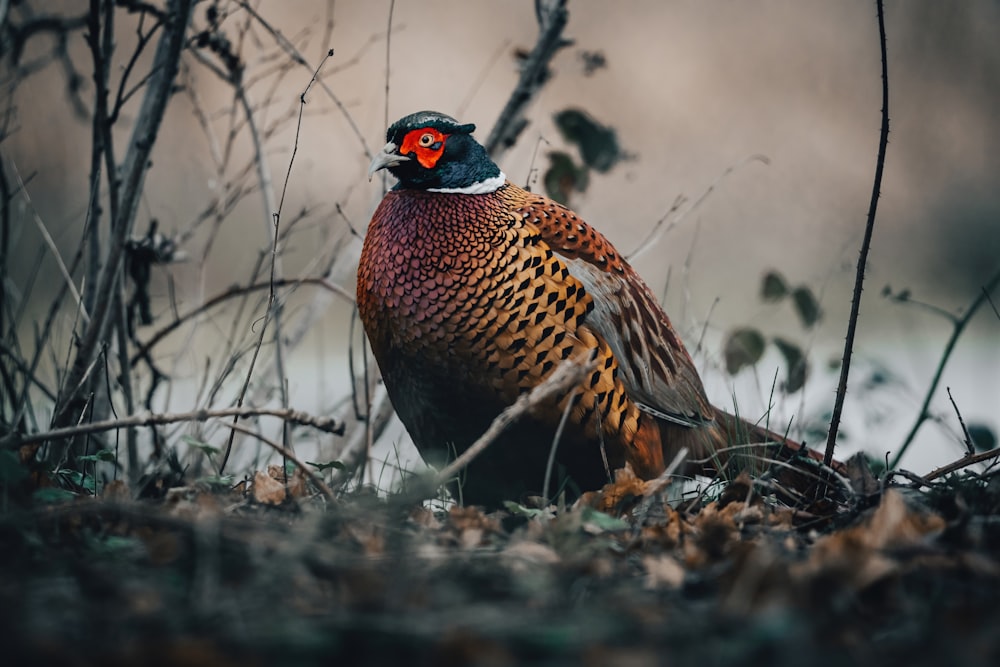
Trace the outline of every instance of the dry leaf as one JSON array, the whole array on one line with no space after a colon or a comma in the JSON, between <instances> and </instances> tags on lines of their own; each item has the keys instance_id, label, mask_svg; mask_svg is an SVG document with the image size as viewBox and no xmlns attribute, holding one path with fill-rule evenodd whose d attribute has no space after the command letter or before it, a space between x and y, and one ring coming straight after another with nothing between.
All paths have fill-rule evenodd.
<instances>
[{"instance_id":1,"label":"dry leaf","mask_svg":"<svg viewBox=\"0 0 1000 667\"><path fill-rule=\"evenodd\" d=\"M538 542L526 540L513 543L504 550L503 554L508 557L513 569L517 571L527 570L538 564L553 565L559 562L560 558L557 552L549 546Z\"/></svg>"},{"instance_id":2,"label":"dry leaf","mask_svg":"<svg viewBox=\"0 0 1000 667\"><path fill-rule=\"evenodd\" d=\"M253 492L253 496L256 501L262 504L278 505L284 502L286 496L285 489L285 485L267 474L257 471L254 476Z\"/></svg>"},{"instance_id":3,"label":"dry leaf","mask_svg":"<svg viewBox=\"0 0 1000 667\"><path fill-rule=\"evenodd\" d=\"M667 505L665 509L666 515L664 521L643 526L640 535L641 544L646 548L657 546L663 549L671 549L679 545L686 527L677 511Z\"/></svg>"},{"instance_id":4,"label":"dry leaf","mask_svg":"<svg viewBox=\"0 0 1000 667\"><path fill-rule=\"evenodd\" d=\"M889 551L916 546L929 535L943 530L946 522L939 516L916 510L908 506L901 493L891 488L883 497L880 505L866 522L822 538L815 545L808 561L796 569L799 576L814 577L821 573L837 575L842 584L857 590L862 590L896 572L899 564Z\"/></svg>"},{"instance_id":5,"label":"dry leaf","mask_svg":"<svg viewBox=\"0 0 1000 667\"><path fill-rule=\"evenodd\" d=\"M502 528L498 519L484 514L480 508L474 506L466 507L453 506L449 511L448 521L457 542L464 548L482 547L489 535L502 532Z\"/></svg>"},{"instance_id":6,"label":"dry leaf","mask_svg":"<svg viewBox=\"0 0 1000 667\"><path fill-rule=\"evenodd\" d=\"M385 543L384 532L381 527L376 524L357 521L353 521L345 525L344 529L344 533L352 538L361 548L365 555L374 556L383 554L385 549Z\"/></svg>"},{"instance_id":7,"label":"dry leaf","mask_svg":"<svg viewBox=\"0 0 1000 667\"><path fill-rule=\"evenodd\" d=\"M636 477L630 466L626 466L615 471L615 478L614 482L607 484L598 493L591 495L587 495L586 504L604 513L614 516L619 516L622 510L629 504L643 497L649 483Z\"/></svg>"},{"instance_id":8,"label":"dry leaf","mask_svg":"<svg viewBox=\"0 0 1000 667\"><path fill-rule=\"evenodd\" d=\"M105 485L102 492L102 496L104 500L118 502L124 502L131 499L131 493L128 486L124 480L115 480Z\"/></svg>"},{"instance_id":9,"label":"dry leaf","mask_svg":"<svg viewBox=\"0 0 1000 667\"><path fill-rule=\"evenodd\" d=\"M672 589L678 589L683 582L685 574L683 566L673 557L669 555L656 556L648 555L643 557L642 561L647 573L646 587L652 589L664 587Z\"/></svg>"},{"instance_id":10,"label":"dry leaf","mask_svg":"<svg viewBox=\"0 0 1000 667\"><path fill-rule=\"evenodd\" d=\"M270 464L267 470L268 476L286 486L287 493L293 498L297 499L308 495L308 488L305 476L301 468L296 467L290 477L286 475L284 467L276 464Z\"/></svg>"}]
</instances>

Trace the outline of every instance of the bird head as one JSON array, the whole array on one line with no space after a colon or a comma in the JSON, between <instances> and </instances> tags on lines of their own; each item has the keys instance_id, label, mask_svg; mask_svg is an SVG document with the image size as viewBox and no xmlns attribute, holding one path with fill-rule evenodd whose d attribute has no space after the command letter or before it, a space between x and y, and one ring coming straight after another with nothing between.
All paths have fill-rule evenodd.
<instances>
[{"instance_id":1,"label":"bird head","mask_svg":"<svg viewBox=\"0 0 1000 667\"><path fill-rule=\"evenodd\" d=\"M452 117L433 111L420 111L404 117L392 124L387 131L387 144L375 155L369 170L369 179L381 169L387 169L400 181L394 189L416 189L443 192L481 193L495 190L504 183L505 177L499 168L489 157L486 151L470 134L475 130L475 124L461 124Z\"/></svg>"}]
</instances>

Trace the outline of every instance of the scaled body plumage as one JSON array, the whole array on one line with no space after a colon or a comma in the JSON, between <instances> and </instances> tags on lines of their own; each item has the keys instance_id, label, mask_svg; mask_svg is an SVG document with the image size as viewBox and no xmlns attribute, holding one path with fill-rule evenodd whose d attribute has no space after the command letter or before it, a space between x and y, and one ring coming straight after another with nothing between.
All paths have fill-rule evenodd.
<instances>
[{"instance_id":1,"label":"scaled body plumage","mask_svg":"<svg viewBox=\"0 0 1000 667\"><path fill-rule=\"evenodd\" d=\"M557 458L582 490L598 488L613 470L627 463L644 479L662 473L665 459L685 445L711 469L713 455L741 431L762 440L774 435L715 410L709 403L693 363L651 291L608 240L564 206L510 183L471 136L472 127L435 112L419 112L398 121L387 131L388 144L372 163L372 172L387 167L400 181L376 209L365 239L358 274L358 308L393 405L423 455L433 464L468 447L503 409L543 380L564 359L596 355L596 370L577 389ZM507 433L470 466L462 494L467 501L490 504L540 490L553 435L569 396L542 408Z\"/></svg>"}]
</instances>

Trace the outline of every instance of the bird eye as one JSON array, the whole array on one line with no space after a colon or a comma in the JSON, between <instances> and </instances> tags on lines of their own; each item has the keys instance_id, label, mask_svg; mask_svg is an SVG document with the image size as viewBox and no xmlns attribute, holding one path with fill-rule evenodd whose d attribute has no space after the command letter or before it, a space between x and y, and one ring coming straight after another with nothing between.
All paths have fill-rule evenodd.
<instances>
[{"instance_id":1,"label":"bird eye","mask_svg":"<svg viewBox=\"0 0 1000 667\"><path fill-rule=\"evenodd\" d=\"M426 148L431 146L435 142L435 138L432 133L428 132L421 135L418 141L419 146Z\"/></svg>"}]
</instances>

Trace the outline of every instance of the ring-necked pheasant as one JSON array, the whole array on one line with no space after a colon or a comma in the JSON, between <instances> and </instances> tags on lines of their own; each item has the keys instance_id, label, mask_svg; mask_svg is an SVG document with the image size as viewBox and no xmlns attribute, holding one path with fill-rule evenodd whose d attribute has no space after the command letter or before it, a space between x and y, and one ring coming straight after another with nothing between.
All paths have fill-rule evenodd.
<instances>
[{"instance_id":1,"label":"ring-necked pheasant","mask_svg":"<svg viewBox=\"0 0 1000 667\"><path fill-rule=\"evenodd\" d=\"M556 457L582 490L600 488L612 471L628 462L640 478L656 477L679 448L687 446L696 471L714 471L730 457L724 450L740 443L781 441L781 437L711 406L690 356L652 292L607 239L565 206L512 184L471 135L475 128L440 113L424 110L402 118L387 129L387 143L372 161L369 176L386 167L399 181L378 206L366 234L358 272L357 299L360 314L393 406L425 459L434 464L466 448L485 431L497 413L542 381L564 359L596 354L596 371L578 388ZM547 457L568 397L561 398L510 429L469 466L462 490L465 502L491 504L541 490ZM780 449L786 458L801 447L789 442L772 446L771 457Z\"/></svg>"}]
</instances>

